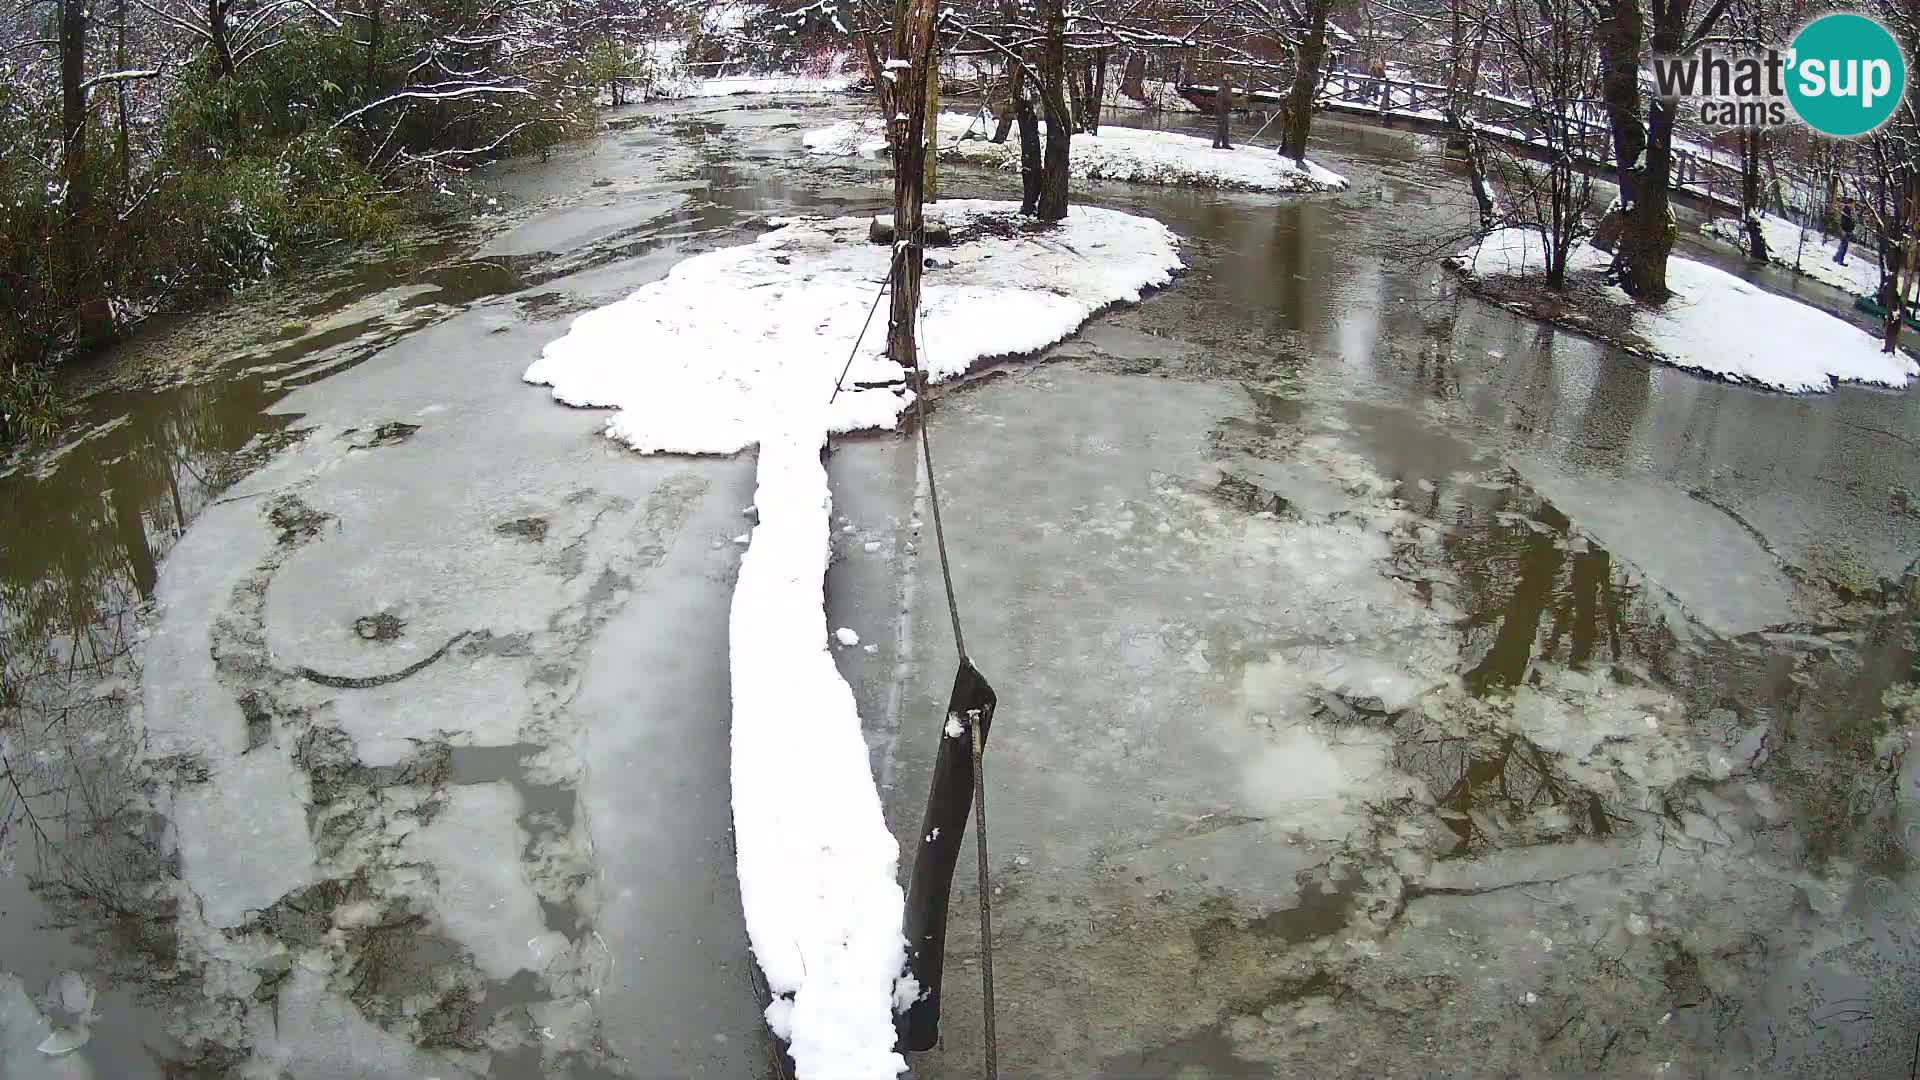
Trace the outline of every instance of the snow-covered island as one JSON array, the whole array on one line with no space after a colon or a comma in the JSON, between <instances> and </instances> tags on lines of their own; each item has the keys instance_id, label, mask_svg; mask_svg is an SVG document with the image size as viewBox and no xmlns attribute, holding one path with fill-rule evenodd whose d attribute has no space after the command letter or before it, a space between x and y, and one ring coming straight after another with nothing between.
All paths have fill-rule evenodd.
<instances>
[{"instance_id":1,"label":"snow-covered island","mask_svg":"<svg viewBox=\"0 0 1920 1080\"><path fill-rule=\"evenodd\" d=\"M1602 281L1611 256L1583 242L1569 255L1569 293L1613 303L1615 319L1595 319L1569 303L1548 312L1542 299L1545 249L1541 235L1531 229L1501 229L1445 261L1477 287L1513 301L1528 312L1594 334L1645 358L1732 382L1792 393L1825 392L1844 382L1904 388L1920 373L1920 366L1907 353L1883 353L1880 340L1840 318L1760 288L1722 270L1674 255L1667 262L1667 281L1674 295L1660 306L1635 305L1623 291Z\"/></svg>"},{"instance_id":2,"label":"snow-covered island","mask_svg":"<svg viewBox=\"0 0 1920 1080\"><path fill-rule=\"evenodd\" d=\"M1069 169L1072 178L1255 192L1300 193L1343 190L1351 185L1347 178L1307 160L1295 160L1264 147L1242 144L1230 150L1215 149L1206 139L1175 132L1106 126L1097 134L1074 134L1070 146ZM944 113L939 118L940 157L945 160L962 161L1017 173L1021 166L1018 137L998 143L990 141L994 121L976 114ZM825 156L877 157L886 150L885 132L879 118L842 121L804 133L803 143L809 153Z\"/></svg>"},{"instance_id":3,"label":"snow-covered island","mask_svg":"<svg viewBox=\"0 0 1920 1080\"><path fill-rule=\"evenodd\" d=\"M830 433L892 426L914 398L885 354L884 326L860 331L888 268L891 247L868 243L869 217L779 219L755 242L693 257L628 298L580 317L524 374L570 405L616 408L606 434L642 452L731 453L758 444L755 525L732 600L730 639L733 816L742 902L752 949L774 995L766 1020L788 1044L802 1077L891 1078L906 1067L894 1046L893 1012L916 988L897 984L904 966L903 896L896 879L898 848L885 822L853 694L835 666L828 641L858 642L849 629L829 638L823 580L830 552L831 498L819 451ZM933 257L922 287L922 361L935 380L958 376L986 358L1033 352L1071 334L1092 314L1168 283L1182 265L1174 235L1158 221L1107 209L1077 206L1055 227L1021 218L1016 203L950 200L927 208L952 240Z\"/></svg>"}]
</instances>

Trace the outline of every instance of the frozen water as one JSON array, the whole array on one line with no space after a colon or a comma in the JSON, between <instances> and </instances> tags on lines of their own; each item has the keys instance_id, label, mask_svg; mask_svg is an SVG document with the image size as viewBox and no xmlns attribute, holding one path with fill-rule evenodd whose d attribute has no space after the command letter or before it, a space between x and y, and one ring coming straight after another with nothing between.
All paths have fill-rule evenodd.
<instances>
[{"instance_id":1,"label":"frozen water","mask_svg":"<svg viewBox=\"0 0 1920 1080\"><path fill-rule=\"evenodd\" d=\"M1790 621L1795 614L1791 583L1778 563L1748 529L1719 509L1665 485L1625 479L1570 475L1518 460L1515 464L1533 487L1612 553L1640 569L1647 578L1678 599L1687 612L1718 633L1731 636Z\"/></svg>"},{"instance_id":2,"label":"frozen water","mask_svg":"<svg viewBox=\"0 0 1920 1080\"><path fill-rule=\"evenodd\" d=\"M483 974L502 982L523 969L539 971L542 966L533 943L546 932L541 910L519 856L526 843L517 822L522 811L521 801L509 783L457 785L446 794L447 803L430 824L412 834L403 846L404 857L433 866L434 892L429 901L451 937L472 952Z\"/></svg>"},{"instance_id":3,"label":"frozen water","mask_svg":"<svg viewBox=\"0 0 1920 1080\"><path fill-rule=\"evenodd\" d=\"M217 781L184 789L176 795L173 806L184 879L201 901L202 915L215 928L237 927L253 911L269 907L282 896L314 881L318 871L307 819L307 777L293 766L284 750L268 746L236 757L222 764Z\"/></svg>"}]
</instances>

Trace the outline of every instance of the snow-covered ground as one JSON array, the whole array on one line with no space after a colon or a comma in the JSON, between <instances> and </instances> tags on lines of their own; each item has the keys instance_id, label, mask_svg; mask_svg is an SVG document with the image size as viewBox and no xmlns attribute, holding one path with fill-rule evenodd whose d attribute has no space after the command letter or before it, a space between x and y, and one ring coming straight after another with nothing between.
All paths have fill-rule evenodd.
<instances>
[{"instance_id":1,"label":"snow-covered ground","mask_svg":"<svg viewBox=\"0 0 1920 1080\"><path fill-rule=\"evenodd\" d=\"M1881 275L1872 240L1864 229L1856 230L1855 242L1849 249L1847 263L1843 265L1834 261L1839 239L1824 240L1817 229L1807 228L1772 214L1764 214L1759 217L1770 261L1856 296L1874 297L1878 295ZM1745 250L1748 242L1744 223L1736 218L1716 218L1701 225L1701 231Z\"/></svg>"},{"instance_id":2,"label":"snow-covered ground","mask_svg":"<svg viewBox=\"0 0 1920 1080\"><path fill-rule=\"evenodd\" d=\"M569 404L618 408L606 432L640 451L724 454L758 443L757 517L734 594L731 622L733 807L742 905L755 956L775 994L767 1022L786 1039L802 1077L891 1077L906 1067L894 1048L892 1017L905 956L896 845L885 823L854 701L831 656L823 602L831 501L819 452L829 433L891 426L914 399L904 387L857 389L854 383L894 381L900 370L884 358L884 322L860 335L893 249L867 243L868 218L786 219L754 243L697 256L627 299L581 316L525 373ZM936 379L960 374L981 358L1034 351L1070 335L1089 315L1168 281L1181 264L1174 235L1154 220L1099 208L1075 207L1060 228L1024 226L1013 203L953 200L935 208L955 237L924 280L923 362ZM836 381L851 352L854 361L836 398Z\"/></svg>"},{"instance_id":3,"label":"snow-covered ground","mask_svg":"<svg viewBox=\"0 0 1920 1080\"><path fill-rule=\"evenodd\" d=\"M1847 322L1796 301L1769 292L1716 268L1677 256L1669 258L1667 274L1673 297L1659 308L1634 307L1632 324L1651 352L1666 363L1733 381L1789 392L1826 392L1842 381L1905 388L1920 371L1920 366L1904 353L1885 354L1878 339ZM1505 228L1448 260L1455 268L1478 277L1523 276L1543 272L1546 252L1538 232ZM1603 271L1609 263L1608 253L1581 243L1569 258L1569 272ZM1625 305L1632 303L1621 291L1610 287L1607 294Z\"/></svg>"},{"instance_id":4,"label":"snow-covered ground","mask_svg":"<svg viewBox=\"0 0 1920 1080\"><path fill-rule=\"evenodd\" d=\"M1098 135L1074 134L1071 144L1070 169L1073 178L1247 191L1296 192L1340 190L1350 186L1346 177L1311 162L1284 157L1267 148L1242 144L1231 150L1215 150L1208 140L1180 133L1107 126ZM938 124L941 157L1012 171L1020 169L1020 148L1016 137L999 144L988 141L994 121L978 114L943 113ZM886 148L880 119L843 120L805 134L802 141L811 154L874 157Z\"/></svg>"}]
</instances>

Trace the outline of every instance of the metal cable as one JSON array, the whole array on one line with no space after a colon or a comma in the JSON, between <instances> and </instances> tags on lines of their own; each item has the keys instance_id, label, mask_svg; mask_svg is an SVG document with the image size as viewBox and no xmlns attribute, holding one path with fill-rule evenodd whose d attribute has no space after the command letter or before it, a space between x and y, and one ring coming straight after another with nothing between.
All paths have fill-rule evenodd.
<instances>
[{"instance_id":1,"label":"metal cable","mask_svg":"<svg viewBox=\"0 0 1920 1080\"><path fill-rule=\"evenodd\" d=\"M983 740L978 730L979 719L976 715L969 733L973 752L978 870L979 912L980 923L985 1053L985 1077L989 1080L997 1080L997 1042L995 1028L995 1002L993 984L993 966L991 902L983 757Z\"/></svg>"},{"instance_id":2,"label":"metal cable","mask_svg":"<svg viewBox=\"0 0 1920 1080\"><path fill-rule=\"evenodd\" d=\"M926 369L919 359L925 350L925 321L923 312L916 312L920 332L915 350L916 392L916 412L929 488L929 500L932 511L937 547L957 651L961 663L969 662L965 647L946 545L926 421L925 400L930 381Z\"/></svg>"},{"instance_id":3,"label":"metal cable","mask_svg":"<svg viewBox=\"0 0 1920 1080\"><path fill-rule=\"evenodd\" d=\"M882 280L879 289L853 345L842 371L836 381L835 389L828 403L832 405L843 388L844 380L870 325L879 303L886 296L891 283L893 264L898 261L899 248L896 243L894 259L889 262L887 274Z\"/></svg>"}]
</instances>

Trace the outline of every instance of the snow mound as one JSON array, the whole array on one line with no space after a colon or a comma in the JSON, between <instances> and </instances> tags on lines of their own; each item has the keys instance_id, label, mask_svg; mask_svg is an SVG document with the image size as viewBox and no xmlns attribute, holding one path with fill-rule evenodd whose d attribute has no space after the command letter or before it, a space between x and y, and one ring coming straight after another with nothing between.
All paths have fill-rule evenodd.
<instances>
[{"instance_id":1,"label":"snow mound","mask_svg":"<svg viewBox=\"0 0 1920 1080\"><path fill-rule=\"evenodd\" d=\"M1178 133L1108 126L1097 135L1075 134L1071 140L1069 166L1073 178L1257 192L1308 192L1342 190L1350 186L1347 178L1308 161L1297 161L1264 148L1242 145L1230 150L1215 150L1208 140ZM1017 136L1002 143L989 142L993 121L980 117L945 112L938 121L941 157L1017 172L1021 166ZM805 133L802 142L811 154L874 157L885 150L884 127L878 118L844 121Z\"/></svg>"},{"instance_id":2,"label":"snow mound","mask_svg":"<svg viewBox=\"0 0 1920 1080\"><path fill-rule=\"evenodd\" d=\"M891 248L867 243L868 218L790 219L750 244L696 256L627 299L582 316L524 374L528 382L549 384L561 402L617 408L607 433L643 452L728 453L758 443L756 525L742 561L730 617L733 815L742 904L753 951L773 993L767 1022L788 1044L801 1078L892 1078L907 1067L893 1048L896 981L904 969L903 897L896 879L898 848L885 823L854 698L834 664L824 611L824 575L830 551L831 499L819 452L829 432L891 426L914 399L904 386L858 389L856 382L895 382L900 370L885 359L883 317L854 345L886 272ZM1161 223L1112 210L1076 206L1056 228L1033 227L1011 203L954 200L929 209L957 240L923 281L923 361L935 379L963 373L984 357L1035 351L1070 334L1092 313L1166 283L1181 265L1174 236ZM845 390L834 397L836 378L853 351Z\"/></svg>"},{"instance_id":3,"label":"snow mound","mask_svg":"<svg viewBox=\"0 0 1920 1080\"><path fill-rule=\"evenodd\" d=\"M1884 354L1879 339L1837 317L1758 287L1724 271L1678 256L1669 258L1666 277L1673 296L1659 308L1634 306L1633 325L1654 358L1685 370L1697 371L1729 381L1792 393L1829 391L1841 381L1904 389L1920 372L1920 365L1905 354ZM1521 276L1544 271L1545 249L1539 233L1518 228L1495 231L1479 244L1446 260L1456 269L1475 277ZM1604 270L1611 260L1606 253L1582 243L1569 258L1570 272ZM1609 294L1624 305L1633 302L1615 288Z\"/></svg>"}]
</instances>

